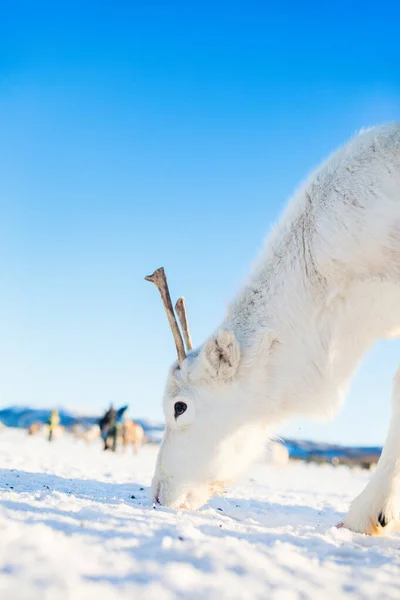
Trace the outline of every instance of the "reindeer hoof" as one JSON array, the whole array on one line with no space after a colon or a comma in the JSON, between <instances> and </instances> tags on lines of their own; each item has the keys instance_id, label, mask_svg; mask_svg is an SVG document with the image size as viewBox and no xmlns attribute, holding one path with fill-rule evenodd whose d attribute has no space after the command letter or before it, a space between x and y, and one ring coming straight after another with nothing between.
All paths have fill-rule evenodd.
<instances>
[{"instance_id":1,"label":"reindeer hoof","mask_svg":"<svg viewBox=\"0 0 400 600\"><path fill-rule=\"evenodd\" d=\"M378 516L378 524L383 528L387 526L389 522L386 518L383 512L380 512Z\"/></svg>"}]
</instances>

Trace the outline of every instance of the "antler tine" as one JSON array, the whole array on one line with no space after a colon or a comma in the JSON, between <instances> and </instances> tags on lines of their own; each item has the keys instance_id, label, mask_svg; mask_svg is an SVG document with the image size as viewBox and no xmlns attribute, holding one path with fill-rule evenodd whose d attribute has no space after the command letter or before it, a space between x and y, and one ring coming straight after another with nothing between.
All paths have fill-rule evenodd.
<instances>
[{"instance_id":1,"label":"antler tine","mask_svg":"<svg viewBox=\"0 0 400 600\"><path fill-rule=\"evenodd\" d=\"M166 314L172 331L177 351L179 364L187 357L183 341L174 312L168 287L167 280L164 270L165 269L161 267L152 274L145 277L145 280L153 283L157 288L161 296Z\"/></svg>"},{"instance_id":2,"label":"antler tine","mask_svg":"<svg viewBox=\"0 0 400 600\"><path fill-rule=\"evenodd\" d=\"M182 295L177 301L175 305L175 311L178 317L178 318L185 342L186 350L188 351L192 350L193 346L187 319L187 316L184 298Z\"/></svg>"}]
</instances>

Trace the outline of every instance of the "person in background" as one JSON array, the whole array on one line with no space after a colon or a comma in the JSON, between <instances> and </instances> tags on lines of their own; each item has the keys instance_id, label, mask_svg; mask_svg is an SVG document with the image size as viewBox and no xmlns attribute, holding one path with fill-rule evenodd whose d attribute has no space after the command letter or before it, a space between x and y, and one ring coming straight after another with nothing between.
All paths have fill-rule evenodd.
<instances>
[{"instance_id":1,"label":"person in background","mask_svg":"<svg viewBox=\"0 0 400 600\"><path fill-rule=\"evenodd\" d=\"M52 441L54 429L59 425L60 421L58 410L54 409L53 408L50 415L48 421L49 431L49 435L48 439L50 443Z\"/></svg>"}]
</instances>

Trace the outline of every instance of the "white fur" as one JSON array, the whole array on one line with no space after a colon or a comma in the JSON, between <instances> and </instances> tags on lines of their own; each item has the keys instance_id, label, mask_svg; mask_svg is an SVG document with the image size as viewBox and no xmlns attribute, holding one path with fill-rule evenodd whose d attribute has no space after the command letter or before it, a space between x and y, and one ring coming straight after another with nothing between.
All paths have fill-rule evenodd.
<instances>
[{"instance_id":1,"label":"white fur","mask_svg":"<svg viewBox=\"0 0 400 600\"><path fill-rule=\"evenodd\" d=\"M197 508L212 494L214 482L225 482L237 476L261 450L268 431L291 415L325 417L334 414L340 406L354 371L365 353L377 339L400 336L400 123L364 131L325 161L295 194L276 229L269 236L264 249L247 282L232 303L220 328L197 350L191 353L180 367L172 365L163 402L167 425L153 483L154 496L162 503L172 507ZM369 485L354 503L344 522L347 527L360 532L374 533L389 530L392 525L382 528L377 521L381 512L389 522L400 519L400 380L398 376L394 387L393 414L385 450ZM174 419L175 401L184 401L188 407L185 413Z\"/></svg>"}]
</instances>

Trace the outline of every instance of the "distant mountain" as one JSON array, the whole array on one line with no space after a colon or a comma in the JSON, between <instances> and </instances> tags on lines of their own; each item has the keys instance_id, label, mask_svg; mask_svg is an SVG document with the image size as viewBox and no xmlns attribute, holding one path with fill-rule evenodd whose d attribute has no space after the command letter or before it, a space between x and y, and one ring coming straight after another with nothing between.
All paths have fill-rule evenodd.
<instances>
[{"instance_id":1,"label":"distant mountain","mask_svg":"<svg viewBox=\"0 0 400 600\"><path fill-rule=\"evenodd\" d=\"M381 453L382 447L353 447L307 441L303 440L283 439L282 443L287 447L291 458L316 462L333 462L351 464L369 464L377 461ZM37 409L20 406L12 406L0 410L0 421L7 427L27 428L34 422L46 423L50 415L50 409ZM98 423L100 416L95 416L75 414L63 408L59 408L59 412L61 424L67 428L78 425L85 427ZM137 423L141 424L149 441L156 443L161 441L165 425L144 419L134 419Z\"/></svg>"},{"instance_id":2,"label":"distant mountain","mask_svg":"<svg viewBox=\"0 0 400 600\"><path fill-rule=\"evenodd\" d=\"M6 427L27 428L34 422L46 423L48 421L51 411L50 409L42 409L20 406L12 406L0 410L0 420ZM71 428L75 425L81 425L85 427L98 423L100 416L75 414L63 408L58 408L60 419L60 424L67 428ZM157 442L161 441L164 429L164 424L154 423L145 419L135 419L135 422L139 423L143 428L148 439L153 442Z\"/></svg>"},{"instance_id":3,"label":"distant mountain","mask_svg":"<svg viewBox=\"0 0 400 600\"><path fill-rule=\"evenodd\" d=\"M353 464L359 464L367 466L372 463L377 463L382 450L381 446L346 446L301 440L284 439L283 442L287 447L291 458L313 461L314 462L327 462Z\"/></svg>"},{"instance_id":4,"label":"distant mountain","mask_svg":"<svg viewBox=\"0 0 400 600\"><path fill-rule=\"evenodd\" d=\"M17 406L12 406L0 410L0 419L6 427L28 428L32 423L37 422L45 423L48 421L51 411L48 409L34 409L29 407ZM69 428L76 424L81 423L87 425L93 424L99 421L97 417L75 415L64 409L60 408L59 412L61 423L64 426Z\"/></svg>"}]
</instances>

